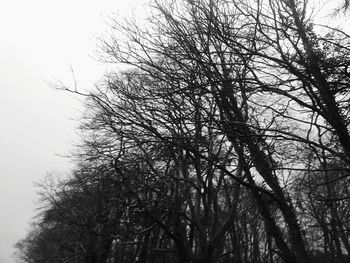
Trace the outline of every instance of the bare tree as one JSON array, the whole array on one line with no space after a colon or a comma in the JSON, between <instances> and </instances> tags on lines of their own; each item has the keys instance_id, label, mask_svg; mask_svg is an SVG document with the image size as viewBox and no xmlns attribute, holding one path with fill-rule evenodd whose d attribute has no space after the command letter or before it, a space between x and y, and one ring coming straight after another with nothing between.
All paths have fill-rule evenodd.
<instances>
[{"instance_id":1,"label":"bare tree","mask_svg":"<svg viewBox=\"0 0 350 263\"><path fill-rule=\"evenodd\" d=\"M66 217L57 217L57 222L69 222L69 216L75 220L90 219L92 224L83 223L94 235L85 240L86 262L186 262L191 263L232 262L308 262L316 257L313 242L323 242L325 259L344 260L343 251L349 252L348 229L348 189L344 184L348 179L350 152L349 113L349 36L340 30L323 26L320 31L309 16L307 1L292 0L226 1L222 0L186 1L152 1L153 10L146 27L132 22L116 22L115 30L126 38L125 42L113 38L104 42L104 48L109 62L123 63L128 66L127 70L109 74L95 90L87 95L87 110L81 127L84 141L76 157L80 167L75 173L75 179L64 183L68 188L57 193L56 198L64 193L68 199L59 198L59 209L52 203L46 215L58 211ZM78 217L71 211L74 206L79 212ZM91 213L82 208L92 205Z\"/></svg>"}]
</instances>

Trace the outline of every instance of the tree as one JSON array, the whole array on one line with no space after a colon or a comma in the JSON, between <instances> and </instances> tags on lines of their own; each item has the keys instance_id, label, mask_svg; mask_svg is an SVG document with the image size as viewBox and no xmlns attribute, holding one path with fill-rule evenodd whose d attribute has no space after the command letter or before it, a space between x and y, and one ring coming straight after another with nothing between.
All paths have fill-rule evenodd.
<instances>
[{"instance_id":1,"label":"tree","mask_svg":"<svg viewBox=\"0 0 350 263\"><path fill-rule=\"evenodd\" d=\"M185 1L153 1L153 13L147 26L116 21L115 29L126 38L126 43L115 39L105 41L104 47L110 62L124 63L129 68L123 71L109 74L95 90L87 95L87 110L82 126L84 141L76 157L80 168L52 198L44 220L57 225L73 226L80 235L85 228L90 234L81 236L85 262L186 262L191 263L232 262L308 262L315 256L313 242L317 238L324 243L324 253L342 260L344 251L349 252L347 225L348 188L341 183L348 180L350 153L349 114L349 36L340 30L324 26L320 32L309 16L307 2L297 0L225 1L221 0Z\"/></svg>"},{"instance_id":2,"label":"tree","mask_svg":"<svg viewBox=\"0 0 350 263\"><path fill-rule=\"evenodd\" d=\"M122 31L127 31L131 42L124 48L120 45L106 45L106 51L119 62L123 62L137 67L142 71L171 86L177 86L184 91L188 87L209 94L217 103L218 112L214 117L219 130L226 135L242 163L250 163L268 186L275 201L278 205L288 229L289 241L286 240L258 192L254 194L270 232L275 239L281 253L286 261L307 261L306 249L293 205L279 180L285 175L277 170L288 170L287 162L293 166L304 165L297 159L284 153L278 153L276 149L286 145L297 152L302 147L312 148L315 152L326 151L335 157L340 157L347 163L350 155L347 113L348 103L343 94L348 94L346 60L347 62L347 34L335 29L327 35L321 36L314 32L312 21L307 17L306 2L298 1L259 1L255 4L245 1L238 1L231 3L216 1L201 2L187 1L182 5L175 1L170 4L159 2L154 3L159 13L154 18L154 28L143 30L134 25L121 26ZM249 168L244 171L253 189L258 189ZM326 144L328 136L333 136L341 148L333 148ZM271 106L275 103L282 108ZM330 49L334 53L327 55ZM264 112L263 116L255 114ZM295 129L298 125L302 129Z\"/></svg>"}]
</instances>

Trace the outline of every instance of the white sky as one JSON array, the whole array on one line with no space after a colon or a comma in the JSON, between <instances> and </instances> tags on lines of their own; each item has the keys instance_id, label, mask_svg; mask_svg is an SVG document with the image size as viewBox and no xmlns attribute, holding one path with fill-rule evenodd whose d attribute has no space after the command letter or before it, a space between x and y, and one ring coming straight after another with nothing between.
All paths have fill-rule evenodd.
<instances>
[{"instance_id":1,"label":"white sky","mask_svg":"<svg viewBox=\"0 0 350 263\"><path fill-rule=\"evenodd\" d=\"M48 172L63 174L69 170L70 162L56 154L67 154L76 140L75 130L79 122L72 120L78 118L81 107L77 101L68 94L56 91L47 84L46 80L51 81L55 78L70 84L71 78L70 65L74 70L81 88L91 87L102 75L105 70L104 66L91 58L94 54L97 42L96 38L108 29L108 16L113 13L126 14L130 8L130 3L134 6L142 2L138 0L26 0L0 0L0 212L0 263L11 263L16 261L10 256L14 251L13 246L19 239L24 237L34 214L36 196L33 182L39 180Z\"/></svg>"},{"instance_id":2,"label":"white sky","mask_svg":"<svg viewBox=\"0 0 350 263\"><path fill-rule=\"evenodd\" d=\"M12 263L16 261L10 255L14 252L13 246L17 241L25 236L34 213L36 196L33 182L39 180L48 172L63 174L69 170L70 162L56 154L67 154L76 140L75 130L79 122L72 120L78 118L81 107L77 101L68 94L56 91L49 87L45 80L60 79L69 84L71 80L70 65L74 70L81 88L90 87L100 78L105 70L105 66L93 60L97 42L96 38L108 29L108 16L115 12L125 16L130 9L130 5L139 6L144 0L0 0L0 212L0 263Z\"/></svg>"}]
</instances>

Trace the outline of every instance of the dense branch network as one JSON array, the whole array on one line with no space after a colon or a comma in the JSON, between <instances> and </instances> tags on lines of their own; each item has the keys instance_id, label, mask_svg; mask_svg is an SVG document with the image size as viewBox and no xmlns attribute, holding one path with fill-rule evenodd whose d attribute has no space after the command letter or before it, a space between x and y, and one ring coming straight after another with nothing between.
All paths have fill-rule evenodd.
<instances>
[{"instance_id":1,"label":"dense branch network","mask_svg":"<svg viewBox=\"0 0 350 263\"><path fill-rule=\"evenodd\" d=\"M69 179L51 188L44 187L43 198L45 205L41 218L31 233L17 245L25 262L168 262L172 263L281 262L347 262L350 253L349 174L350 167L349 94L350 73L348 68L350 43L349 35L339 29L324 26L320 31L310 17L307 1L293 0L226 1L222 0L184 1L152 1L152 14L145 26L132 22L116 22L114 29L128 41L123 42L113 37L103 45L109 61L126 65L128 69L109 74L90 94L86 94L86 113L82 122L83 142L76 155L77 166Z\"/></svg>"}]
</instances>

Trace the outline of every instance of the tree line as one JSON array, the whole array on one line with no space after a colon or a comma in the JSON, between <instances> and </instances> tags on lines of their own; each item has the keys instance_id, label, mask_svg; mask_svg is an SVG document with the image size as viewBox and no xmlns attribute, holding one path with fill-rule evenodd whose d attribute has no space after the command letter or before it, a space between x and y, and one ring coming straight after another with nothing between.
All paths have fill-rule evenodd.
<instances>
[{"instance_id":1,"label":"tree line","mask_svg":"<svg viewBox=\"0 0 350 263\"><path fill-rule=\"evenodd\" d=\"M69 179L58 182L47 182L41 186L42 209L30 232L16 245L23 262L111 262L179 263L274 262L348 262L350 253L350 187L349 183L350 139L349 122L350 84L350 36L340 29L314 23L311 4L304 0L159 0L151 3L151 11L146 23L114 20L114 34L102 43L107 62L126 65L123 70L107 74L101 83L86 96L86 109L81 126L83 142L74 155L76 166Z\"/></svg>"}]
</instances>

